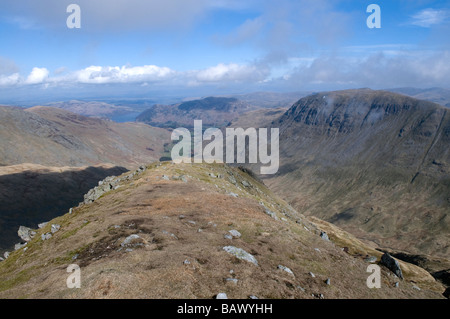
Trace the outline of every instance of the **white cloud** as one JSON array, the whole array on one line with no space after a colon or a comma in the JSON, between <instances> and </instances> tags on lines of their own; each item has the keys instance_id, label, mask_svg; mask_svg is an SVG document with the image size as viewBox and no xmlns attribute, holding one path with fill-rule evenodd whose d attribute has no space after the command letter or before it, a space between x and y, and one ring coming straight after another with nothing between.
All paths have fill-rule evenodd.
<instances>
[{"instance_id":1,"label":"white cloud","mask_svg":"<svg viewBox=\"0 0 450 319\"><path fill-rule=\"evenodd\" d=\"M18 84L20 80L20 76L19 73L14 73L14 74L6 76L7 75L0 75L0 86L12 86Z\"/></svg>"},{"instance_id":2,"label":"white cloud","mask_svg":"<svg viewBox=\"0 0 450 319\"><path fill-rule=\"evenodd\" d=\"M437 10L435 9L429 8L421 11L412 16L412 20L411 24L418 26L425 27L427 28L432 26L433 25L437 25L442 23L446 21L449 16L449 12L444 10Z\"/></svg>"},{"instance_id":3,"label":"white cloud","mask_svg":"<svg viewBox=\"0 0 450 319\"><path fill-rule=\"evenodd\" d=\"M42 83L47 79L49 75L49 71L45 68L42 68L34 67L31 72L25 81L26 84L38 84Z\"/></svg>"},{"instance_id":4,"label":"white cloud","mask_svg":"<svg viewBox=\"0 0 450 319\"><path fill-rule=\"evenodd\" d=\"M286 85L308 86L321 85L326 89L340 87L361 87L384 88L408 86L417 87L450 87L450 66L448 62L450 58L450 51L428 52L419 51L415 53L406 50L403 54L399 52L395 55L386 55L381 52L365 57L342 57L336 56L318 57L309 62L298 67L284 78L289 80Z\"/></svg>"},{"instance_id":5,"label":"white cloud","mask_svg":"<svg viewBox=\"0 0 450 319\"><path fill-rule=\"evenodd\" d=\"M289 57L286 64L269 66L263 63L256 62L247 64L227 63L222 63L200 70L177 71L170 68L153 65L133 66L92 66L79 70L67 71L62 74L55 72L50 75L48 69L35 67L27 77L21 77L18 72L0 75L0 87L25 87L29 85L41 84L53 87L66 87L96 84L130 84L136 87L152 87L156 85L164 89L200 87L225 87L238 86L243 89L264 84L266 88L275 87L289 89L295 88L310 89L331 89L355 87L362 87L383 88L409 86L418 87L450 87L450 51L433 51L404 49L387 47L396 51L394 55L387 49L387 54L382 51L370 55L314 56L306 56Z\"/></svg>"},{"instance_id":6,"label":"white cloud","mask_svg":"<svg viewBox=\"0 0 450 319\"><path fill-rule=\"evenodd\" d=\"M268 70L263 69L259 68L255 65L241 65L232 63L228 64L221 64L202 70L198 71L194 71L195 75L195 79L200 82L256 82L264 80L268 74Z\"/></svg>"},{"instance_id":7,"label":"white cloud","mask_svg":"<svg viewBox=\"0 0 450 319\"><path fill-rule=\"evenodd\" d=\"M150 81L159 81L166 80L175 75L176 72L166 67L160 67L153 65L144 65L146 66L128 67L130 66L114 67L108 66L104 67L100 66L93 66L74 72L74 81L81 83L94 83L98 84L111 83L124 83Z\"/></svg>"}]
</instances>

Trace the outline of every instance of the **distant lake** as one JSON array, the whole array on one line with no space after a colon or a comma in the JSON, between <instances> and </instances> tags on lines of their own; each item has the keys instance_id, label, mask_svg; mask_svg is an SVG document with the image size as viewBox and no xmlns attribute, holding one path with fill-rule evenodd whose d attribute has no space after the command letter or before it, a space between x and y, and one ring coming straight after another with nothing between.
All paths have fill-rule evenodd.
<instances>
[{"instance_id":1,"label":"distant lake","mask_svg":"<svg viewBox=\"0 0 450 319\"><path fill-rule=\"evenodd\" d=\"M142 112L131 112L129 113L114 115L110 117L109 118L114 121L119 123L128 122L134 122L136 118Z\"/></svg>"}]
</instances>

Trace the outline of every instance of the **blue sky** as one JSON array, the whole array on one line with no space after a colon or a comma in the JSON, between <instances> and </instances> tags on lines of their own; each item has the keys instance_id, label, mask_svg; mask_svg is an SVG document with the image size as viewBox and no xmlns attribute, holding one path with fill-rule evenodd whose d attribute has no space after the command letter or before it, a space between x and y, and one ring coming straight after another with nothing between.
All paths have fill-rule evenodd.
<instances>
[{"instance_id":1,"label":"blue sky","mask_svg":"<svg viewBox=\"0 0 450 319\"><path fill-rule=\"evenodd\" d=\"M277 1L261 0L151 0L2 0L0 4L0 102L45 96L52 98L73 98L84 93L106 95L149 94L183 94L187 95L249 92L261 90L280 91L328 90L359 87L386 88L411 86L418 87L450 87L450 1L404 0L372 1L348 0L281 0ZM373 2L381 7L381 29L369 29L366 24L367 6ZM72 3L78 4L81 9L81 29L67 29L67 6Z\"/></svg>"}]
</instances>

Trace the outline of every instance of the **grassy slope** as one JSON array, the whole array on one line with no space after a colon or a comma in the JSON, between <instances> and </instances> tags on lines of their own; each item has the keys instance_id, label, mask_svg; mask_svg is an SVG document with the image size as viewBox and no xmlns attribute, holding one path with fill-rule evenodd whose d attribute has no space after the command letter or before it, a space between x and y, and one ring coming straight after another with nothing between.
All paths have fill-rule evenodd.
<instances>
[{"instance_id":1,"label":"grassy slope","mask_svg":"<svg viewBox=\"0 0 450 319\"><path fill-rule=\"evenodd\" d=\"M15 252L5 261L0 263L0 297L5 298L211 298L219 292L226 292L230 298L247 298L250 294L263 298L314 298L321 293L326 298L440 298L443 288L418 267L406 265L415 271L407 271L403 262L406 278L397 289L392 286L397 280L383 267L381 289L366 288L367 264L362 258L367 254L377 254L372 249L337 228L317 222L318 227L271 193L266 187L239 170L222 165L176 165L169 163L149 165L145 172L121 183L121 187L104 195L93 203L76 207L73 213L56 218L43 229L37 231L37 235L26 247ZM82 288L73 290L66 287L67 266L73 262L81 266ZM259 266L237 259L221 249L228 245L239 247L254 255L258 261ZM143 245L128 253L123 249L118 251L121 242L131 234L138 234L143 240ZM61 224L61 228L50 240L42 241L39 235L49 231L51 223ZM326 228L335 244L319 238L319 228ZM227 239L223 236L233 228L242 234L241 238ZM348 246L351 241L358 251L344 252L340 246ZM280 264L291 268L294 276L276 268ZM264 213L265 207L276 213L277 220ZM237 284L227 282L226 277L239 279ZM421 287L420 291L412 288L412 279ZM182 175L186 178L187 182L174 178ZM238 197L229 196L230 192L237 193ZM332 285L323 283L328 277ZM308 272L312 272L317 276L313 279ZM163 175L169 176L170 180L164 180ZM243 181L251 185L244 187ZM183 264L186 259L191 264Z\"/></svg>"},{"instance_id":2,"label":"grassy slope","mask_svg":"<svg viewBox=\"0 0 450 319\"><path fill-rule=\"evenodd\" d=\"M85 117L61 109L46 107L35 107L24 110L20 108L0 107L0 165L12 165L24 163L31 163L49 166L75 166L98 165L104 163L110 163L130 168L159 159L163 152L163 144L170 140L170 132L163 129L151 127L142 123L115 123L110 121Z\"/></svg>"}]
</instances>

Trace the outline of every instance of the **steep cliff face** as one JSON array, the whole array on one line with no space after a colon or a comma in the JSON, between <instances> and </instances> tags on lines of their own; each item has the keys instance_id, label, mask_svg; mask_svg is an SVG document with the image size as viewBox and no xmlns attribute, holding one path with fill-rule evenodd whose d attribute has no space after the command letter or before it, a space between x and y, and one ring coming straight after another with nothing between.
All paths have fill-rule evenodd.
<instances>
[{"instance_id":1,"label":"steep cliff face","mask_svg":"<svg viewBox=\"0 0 450 319\"><path fill-rule=\"evenodd\" d=\"M436 104L389 92L363 89L320 93L301 99L271 125L280 128L280 173L267 181L268 185L287 198L294 207L309 215L313 215L341 226L360 237L374 241L383 246L391 247L412 252L448 256L450 249L448 238L450 227L450 116L448 109Z\"/></svg>"},{"instance_id":2,"label":"steep cliff face","mask_svg":"<svg viewBox=\"0 0 450 319\"><path fill-rule=\"evenodd\" d=\"M345 298L443 298L444 287L438 283L424 270L411 264L399 262L405 280L395 277L391 270L381 265L381 289L367 288L367 268L370 263L380 263L382 253L364 244L349 234L326 222L310 221L268 190L264 185L241 170L222 165L155 163L117 177L111 177L102 181L95 192L91 191L83 203L64 215L49 221L42 228L34 230L33 238L0 263L0 298L212 298L224 292L229 298ZM80 289L72 289L67 286L69 265L80 267Z\"/></svg>"}]
</instances>

